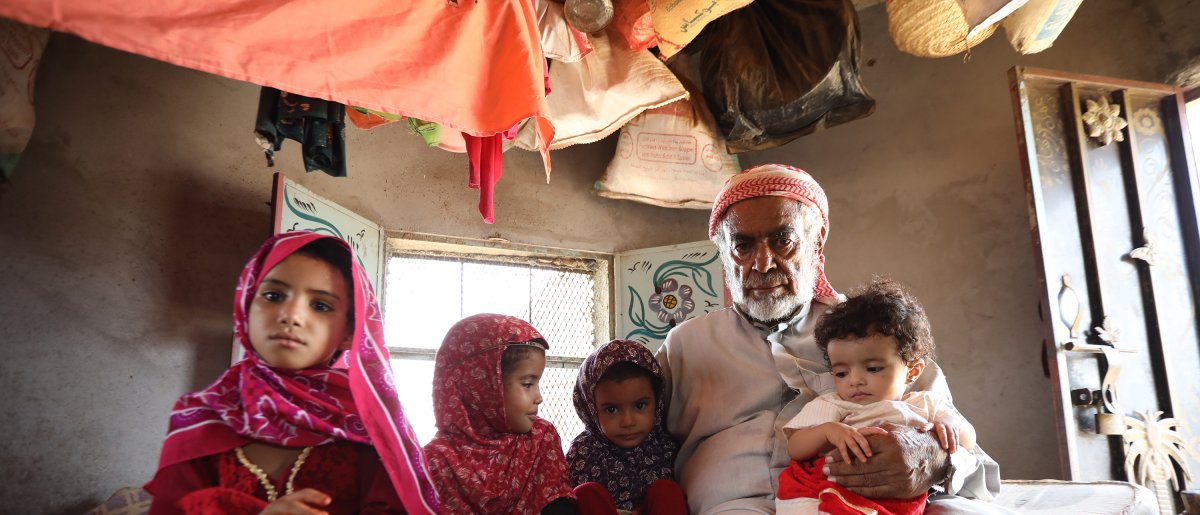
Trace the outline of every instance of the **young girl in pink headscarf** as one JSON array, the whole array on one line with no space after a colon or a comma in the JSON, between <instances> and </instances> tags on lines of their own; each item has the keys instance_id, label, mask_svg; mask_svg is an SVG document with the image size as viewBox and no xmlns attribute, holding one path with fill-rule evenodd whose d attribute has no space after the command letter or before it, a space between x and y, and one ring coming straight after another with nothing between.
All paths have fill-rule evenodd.
<instances>
[{"instance_id":1,"label":"young girl in pink headscarf","mask_svg":"<svg viewBox=\"0 0 1200 515\"><path fill-rule=\"evenodd\" d=\"M234 334L246 355L206 389L182 396L174 408L156 475L145 487L154 497L150 514L193 513L231 514L290 513L438 513L439 505L419 447L398 400L383 339L380 311L364 270L342 239L305 232L292 232L270 238L245 266L237 286L234 308Z\"/></svg>"}]
</instances>

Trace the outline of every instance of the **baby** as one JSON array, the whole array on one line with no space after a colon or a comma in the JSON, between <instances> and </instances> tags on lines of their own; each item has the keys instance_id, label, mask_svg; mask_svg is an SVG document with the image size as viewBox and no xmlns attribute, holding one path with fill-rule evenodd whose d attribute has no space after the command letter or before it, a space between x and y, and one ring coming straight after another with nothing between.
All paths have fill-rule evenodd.
<instances>
[{"instance_id":1,"label":"baby","mask_svg":"<svg viewBox=\"0 0 1200 515\"><path fill-rule=\"evenodd\" d=\"M959 447L970 449L974 447L975 431L950 402L948 393L906 391L922 373L934 347L928 320L920 304L899 284L886 280L876 280L825 315L817 324L816 341L829 363L836 389L811 401L783 428L789 439L789 454L794 461L780 476L777 509L779 514L825 512L845 513L846 509L875 510L879 513L922 513L927 495L909 499L868 500L827 480L822 473L825 453L833 451L848 463L855 458L864 462L870 458L871 452L866 436L887 433L880 425L891 423L934 432L942 448L953 454Z\"/></svg>"}]
</instances>

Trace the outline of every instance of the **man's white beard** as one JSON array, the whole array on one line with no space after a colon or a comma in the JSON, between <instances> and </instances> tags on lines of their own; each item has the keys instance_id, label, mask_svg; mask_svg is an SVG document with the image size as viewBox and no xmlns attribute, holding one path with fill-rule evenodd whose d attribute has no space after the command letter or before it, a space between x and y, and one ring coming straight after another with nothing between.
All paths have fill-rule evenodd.
<instances>
[{"instance_id":1,"label":"man's white beard","mask_svg":"<svg viewBox=\"0 0 1200 515\"><path fill-rule=\"evenodd\" d=\"M746 315L757 322L771 324L787 321L812 300L816 281L816 262L815 255L800 265L800 270L807 270L806 274L801 272L798 277L792 277L797 294L780 293L764 298L748 298L745 293L742 280L738 277L731 259L726 252L722 252L726 283L729 287L733 303Z\"/></svg>"},{"instance_id":2,"label":"man's white beard","mask_svg":"<svg viewBox=\"0 0 1200 515\"><path fill-rule=\"evenodd\" d=\"M766 299L737 299L738 295L734 295L734 302L747 316L756 321L769 324L779 323L790 319L804 304L797 296L783 295Z\"/></svg>"}]
</instances>

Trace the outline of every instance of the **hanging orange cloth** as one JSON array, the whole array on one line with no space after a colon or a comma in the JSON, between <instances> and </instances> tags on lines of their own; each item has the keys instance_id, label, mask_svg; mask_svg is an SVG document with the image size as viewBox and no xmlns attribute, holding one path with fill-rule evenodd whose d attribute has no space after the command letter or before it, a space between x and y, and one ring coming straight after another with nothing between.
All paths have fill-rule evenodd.
<instances>
[{"instance_id":1,"label":"hanging orange cloth","mask_svg":"<svg viewBox=\"0 0 1200 515\"><path fill-rule=\"evenodd\" d=\"M348 2L329 0L90 0L82 2L55 0L0 1L0 16L76 35L100 44L183 66L298 94L433 121L479 137L500 133L533 116L547 173L550 168L547 146L553 135L544 93L543 60L536 12L530 0L426 0L414 1L364 0Z\"/></svg>"}]
</instances>

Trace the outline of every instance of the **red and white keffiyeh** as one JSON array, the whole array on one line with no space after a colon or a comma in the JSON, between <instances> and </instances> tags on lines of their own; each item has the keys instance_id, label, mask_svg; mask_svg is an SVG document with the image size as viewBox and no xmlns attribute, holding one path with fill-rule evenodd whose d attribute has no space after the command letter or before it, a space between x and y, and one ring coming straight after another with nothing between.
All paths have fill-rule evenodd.
<instances>
[{"instance_id":1,"label":"red and white keffiyeh","mask_svg":"<svg viewBox=\"0 0 1200 515\"><path fill-rule=\"evenodd\" d=\"M507 315L481 314L465 318L450 329L436 355L433 396L438 433L424 448L445 513L468 513L493 515L538 513L552 500L562 497L573 497L567 478L567 468L558 433L552 424L543 419L535 419L531 433L512 433L506 417L501 361L505 349L514 344L535 344L542 348L549 348L543 337L527 322Z\"/></svg>"},{"instance_id":2,"label":"red and white keffiyeh","mask_svg":"<svg viewBox=\"0 0 1200 515\"><path fill-rule=\"evenodd\" d=\"M806 171L786 165L770 164L753 167L729 178L716 198L710 215L708 235L711 240L716 241L719 226L724 214L731 205L740 201L763 196L778 196L790 198L815 207L821 215L823 223L818 244L817 278L814 289L814 297L821 300L837 302L839 295L832 287L825 275L825 259L823 248L828 237L829 225L829 209L827 196L818 183Z\"/></svg>"},{"instance_id":3,"label":"red and white keffiyeh","mask_svg":"<svg viewBox=\"0 0 1200 515\"><path fill-rule=\"evenodd\" d=\"M339 238L301 231L272 236L256 253L242 271L236 290L234 306L234 335L245 351L245 357L204 390L183 395L174 407L157 470L192 459L222 453L253 441L291 447L313 446L343 440L374 446L408 514L435 514L441 509L424 461L422 450L403 412L395 387L383 335L382 315L366 272L357 259L353 259L354 332L350 351L338 363L347 363L349 368L317 366L295 371L277 370L261 360L254 351L248 335L248 313L262 277L277 264L307 244L326 237L335 240L350 253L350 246ZM146 487L154 491L154 479Z\"/></svg>"}]
</instances>

